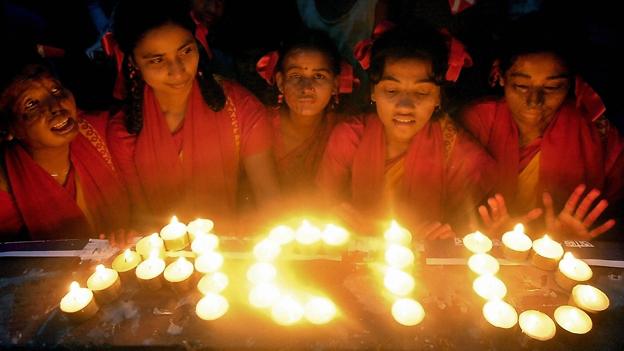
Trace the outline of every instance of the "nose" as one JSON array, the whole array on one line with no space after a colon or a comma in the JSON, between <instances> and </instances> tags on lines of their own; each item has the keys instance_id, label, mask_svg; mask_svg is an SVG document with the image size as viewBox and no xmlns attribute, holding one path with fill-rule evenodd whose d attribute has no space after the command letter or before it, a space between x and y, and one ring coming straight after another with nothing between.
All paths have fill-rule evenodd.
<instances>
[{"instance_id":1,"label":"nose","mask_svg":"<svg viewBox=\"0 0 624 351\"><path fill-rule=\"evenodd\" d=\"M63 101L65 100L65 96L56 96L51 94L48 98L48 106L50 111L53 116L61 115L61 114L65 113L66 109L63 105Z\"/></svg>"},{"instance_id":2,"label":"nose","mask_svg":"<svg viewBox=\"0 0 624 351\"><path fill-rule=\"evenodd\" d=\"M314 90L313 79L306 77L302 77L298 82L299 87L302 91L304 93L314 92Z\"/></svg>"},{"instance_id":3,"label":"nose","mask_svg":"<svg viewBox=\"0 0 624 351\"><path fill-rule=\"evenodd\" d=\"M527 106L542 106L544 102L545 97L544 90L542 89L531 89L528 94L527 97Z\"/></svg>"},{"instance_id":4,"label":"nose","mask_svg":"<svg viewBox=\"0 0 624 351\"><path fill-rule=\"evenodd\" d=\"M168 65L168 75L174 78L178 78L178 77L182 76L185 71L185 67L181 59L179 58L174 59L176 60L171 61Z\"/></svg>"},{"instance_id":5,"label":"nose","mask_svg":"<svg viewBox=\"0 0 624 351\"><path fill-rule=\"evenodd\" d=\"M406 109L410 110L414 108L416 104L416 103L413 97L406 93L401 93L398 97L396 105L397 109Z\"/></svg>"}]
</instances>

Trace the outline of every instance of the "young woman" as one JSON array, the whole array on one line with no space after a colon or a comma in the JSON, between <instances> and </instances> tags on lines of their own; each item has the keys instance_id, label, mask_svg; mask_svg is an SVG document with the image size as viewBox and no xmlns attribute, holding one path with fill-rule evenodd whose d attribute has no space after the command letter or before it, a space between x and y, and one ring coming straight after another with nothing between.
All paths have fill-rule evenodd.
<instances>
[{"instance_id":1,"label":"young woman","mask_svg":"<svg viewBox=\"0 0 624 351\"><path fill-rule=\"evenodd\" d=\"M486 152L453 122L445 112L446 104L444 93L445 77L448 66L448 53L444 37L434 29L424 26L415 26L411 28L396 27L375 41L372 48L369 76L372 83L371 103L375 105L375 113L337 126L332 134L319 171L318 184L333 203L339 203L339 211L345 220L377 231L380 227L366 222L378 220L385 225L393 216L421 237L440 238L451 236L453 232L449 224L461 225L466 216L485 196L489 188L488 178L493 162Z\"/></svg>"},{"instance_id":2,"label":"young woman","mask_svg":"<svg viewBox=\"0 0 624 351\"><path fill-rule=\"evenodd\" d=\"M125 56L124 71L127 82L127 108L111 120L108 137L114 154L132 196L135 218L151 227L160 225L175 213L185 220L198 216L213 218L221 230L236 221L238 181L240 173L245 170L257 200L265 205L278 192L278 188L271 151L270 129L263 106L247 91L236 83L219 79L211 74L204 49L193 38L193 23L188 10L178 2L165 0L151 1L122 0L116 9L113 28L114 36Z\"/></svg>"}]
</instances>

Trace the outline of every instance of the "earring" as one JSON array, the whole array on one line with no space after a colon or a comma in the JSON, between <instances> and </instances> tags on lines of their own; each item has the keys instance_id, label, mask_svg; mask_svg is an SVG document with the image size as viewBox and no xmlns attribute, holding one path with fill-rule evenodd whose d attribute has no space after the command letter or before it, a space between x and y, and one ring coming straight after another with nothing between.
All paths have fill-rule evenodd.
<instances>
[{"instance_id":1,"label":"earring","mask_svg":"<svg viewBox=\"0 0 624 351\"><path fill-rule=\"evenodd\" d=\"M333 102L335 106L338 106L340 102L339 95L340 94L336 93L333 98Z\"/></svg>"},{"instance_id":2,"label":"earring","mask_svg":"<svg viewBox=\"0 0 624 351\"><path fill-rule=\"evenodd\" d=\"M283 102L284 97L283 94L280 93L277 97L277 102L280 106Z\"/></svg>"}]
</instances>

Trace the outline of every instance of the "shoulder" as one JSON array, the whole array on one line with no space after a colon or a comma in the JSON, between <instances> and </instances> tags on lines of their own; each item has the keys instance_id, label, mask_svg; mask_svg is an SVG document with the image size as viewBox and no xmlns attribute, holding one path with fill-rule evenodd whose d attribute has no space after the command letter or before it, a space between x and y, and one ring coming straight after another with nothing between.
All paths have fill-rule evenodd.
<instances>
[{"instance_id":1,"label":"shoulder","mask_svg":"<svg viewBox=\"0 0 624 351\"><path fill-rule=\"evenodd\" d=\"M462 120L473 120L477 119L482 120L490 120L494 118L499 107L505 104L503 100L493 97L487 97L480 99L476 100L470 103L461 109L460 116Z\"/></svg>"},{"instance_id":2,"label":"shoulder","mask_svg":"<svg viewBox=\"0 0 624 351\"><path fill-rule=\"evenodd\" d=\"M110 115L107 111L88 112L84 111L79 111L79 117L98 133L102 136L106 136L107 127Z\"/></svg>"},{"instance_id":3,"label":"shoulder","mask_svg":"<svg viewBox=\"0 0 624 351\"><path fill-rule=\"evenodd\" d=\"M331 140L340 143L348 143L359 142L364 132L367 123L370 123L370 120L377 117L373 115L359 115L355 116L351 116L343 117L341 121L335 125L331 135Z\"/></svg>"}]
</instances>

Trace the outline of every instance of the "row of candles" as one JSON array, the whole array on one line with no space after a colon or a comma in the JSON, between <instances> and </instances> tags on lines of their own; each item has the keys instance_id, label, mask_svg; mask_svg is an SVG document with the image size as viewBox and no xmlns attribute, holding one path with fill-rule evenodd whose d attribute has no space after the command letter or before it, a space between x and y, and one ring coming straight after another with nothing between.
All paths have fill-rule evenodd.
<instances>
[{"instance_id":1,"label":"row of candles","mask_svg":"<svg viewBox=\"0 0 624 351\"><path fill-rule=\"evenodd\" d=\"M513 230L504 234L502 238L504 256L509 260L518 261L526 260L531 252L531 263L542 270L555 270L555 280L562 289L571 292L569 305L559 306L554 313L554 318L563 329L575 334L585 334L592 329L592 320L586 312L595 313L606 309L610 303L606 294L591 285L581 284L588 281L592 276L591 268L583 261L575 258L570 252L565 253L561 244L551 239L546 235L542 238L532 241L524 232L523 225L519 224ZM488 253L492 248L492 241L480 232L474 232L463 238L464 246L473 253L468 262L468 266L477 276L473 283L473 288L476 293L487 301L483 308L483 315L488 322L497 327L507 329L519 324L522 331L530 337L542 341L552 339L556 332L555 324L549 316L536 310L527 310L518 315L514 307L503 300L507 293L506 285L495 276L500 267L498 261Z\"/></svg>"}]
</instances>

